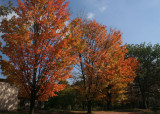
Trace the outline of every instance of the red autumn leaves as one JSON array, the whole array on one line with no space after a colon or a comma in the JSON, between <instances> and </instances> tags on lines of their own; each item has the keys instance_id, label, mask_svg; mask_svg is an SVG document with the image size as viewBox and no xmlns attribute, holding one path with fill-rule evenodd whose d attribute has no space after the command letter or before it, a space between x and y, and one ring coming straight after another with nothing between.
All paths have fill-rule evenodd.
<instances>
[{"instance_id":1,"label":"red autumn leaves","mask_svg":"<svg viewBox=\"0 0 160 114\"><path fill-rule=\"evenodd\" d=\"M10 79L23 88L26 92L29 98L41 100L46 100L50 97L55 95L55 93L63 89L64 85L58 82L62 80L65 80L71 76L71 72L73 69L73 65L79 62L83 63L83 69L85 77L85 90L81 89L88 95L88 99L91 99L91 94L95 93L98 89L103 92L104 88L112 85L111 91L116 91L122 94L127 85L127 84L133 81L136 74L136 70L138 66L138 61L134 58L125 58L126 52L127 54L126 46L122 44L122 36L120 31L113 30L107 31L106 26L100 24L95 21L83 21L79 18L73 19L67 27L64 23L69 20L69 13L67 7L69 3L64 0L28 0L23 2L18 0L19 6L15 10L18 16L19 17L14 17L10 20L4 19L1 24L0 29L3 34L1 38L5 41L5 45L1 45L1 52L9 57L9 61L1 60L1 66L4 74ZM78 58L80 54L83 58Z\"/></svg>"}]
</instances>

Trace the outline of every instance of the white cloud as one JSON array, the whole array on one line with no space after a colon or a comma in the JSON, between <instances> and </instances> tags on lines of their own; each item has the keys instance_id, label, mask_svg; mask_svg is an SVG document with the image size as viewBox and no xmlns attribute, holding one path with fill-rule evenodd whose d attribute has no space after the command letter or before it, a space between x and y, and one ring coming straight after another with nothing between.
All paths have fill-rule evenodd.
<instances>
[{"instance_id":1,"label":"white cloud","mask_svg":"<svg viewBox=\"0 0 160 114\"><path fill-rule=\"evenodd\" d=\"M67 21L66 20L65 24L67 27L70 22L68 21Z\"/></svg>"},{"instance_id":2,"label":"white cloud","mask_svg":"<svg viewBox=\"0 0 160 114\"><path fill-rule=\"evenodd\" d=\"M0 17L0 22L6 17L1 16Z\"/></svg>"},{"instance_id":3,"label":"white cloud","mask_svg":"<svg viewBox=\"0 0 160 114\"><path fill-rule=\"evenodd\" d=\"M93 19L95 15L95 14L90 12L90 13L87 14L87 18L89 19Z\"/></svg>"},{"instance_id":4,"label":"white cloud","mask_svg":"<svg viewBox=\"0 0 160 114\"><path fill-rule=\"evenodd\" d=\"M19 16L14 12L13 12L11 13L6 16L1 16L0 18L0 22L5 18L7 18L9 20L10 19L15 15L17 17Z\"/></svg>"},{"instance_id":5,"label":"white cloud","mask_svg":"<svg viewBox=\"0 0 160 114\"><path fill-rule=\"evenodd\" d=\"M107 8L108 7L104 6L99 8L100 12L104 12Z\"/></svg>"},{"instance_id":6,"label":"white cloud","mask_svg":"<svg viewBox=\"0 0 160 114\"><path fill-rule=\"evenodd\" d=\"M10 13L12 14L7 15L7 19L10 19L14 16L18 17L18 15L14 12Z\"/></svg>"},{"instance_id":7,"label":"white cloud","mask_svg":"<svg viewBox=\"0 0 160 114\"><path fill-rule=\"evenodd\" d=\"M100 13L104 13L102 12L106 11L107 7L108 8L110 0L84 0L84 4L85 4L89 12L93 12L92 13L88 13L87 16L88 19L92 19L97 15Z\"/></svg>"}]
</instances>

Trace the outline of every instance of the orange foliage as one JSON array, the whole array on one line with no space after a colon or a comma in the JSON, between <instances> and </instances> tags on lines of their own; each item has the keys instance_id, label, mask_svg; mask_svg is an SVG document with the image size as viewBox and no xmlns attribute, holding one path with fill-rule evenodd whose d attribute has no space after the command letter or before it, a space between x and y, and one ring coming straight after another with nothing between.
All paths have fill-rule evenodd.
<instances>
[{"instance_id":1,"label":"orange foliage","mask_svg":"<svg viewBox=\"0 0 160 114\"><path fill-rule=\"evenodd\" d=\"M22 1L18 0L18 7L14 9L18 16L17 17L13 16L10 20L4 19L1 24L0 27L1 32L3 33L2 38L5 42L1 47L1 52L6 55L10 59L5 61L1 59L1 66L4 74L9 76L8 78L19 85L25 89L26 93L31 99L46 100L50 97L55 95L55 93L63 89L64 85L59 83L59 81L64 80L71 77L72 65L78 62L75 60L76 56L72 53L74 49L74 45L76 46L78 42L76 43L71 36L67 33L69 29L66 27L65 23L69 18L69 13L67 7L69 3L64 0L26 0ZM70 42L74 42L71 44Z\"/></svg>"},{"instance_id":2,"label":"orange foliage","mask_svg":"<svg viewBox=\"0 0 160 114\"><path fill-rule=\"evenodd\" d=\"M81 25L81 42L83 42L84 47L83 51L79 52L80 56L80 60L82 76L82 84L77 88L79 89L86 100L98 100L103 98L106 96L106 92L117 94L122 94L124 93L127 86L127 85L133 81L136 75L136 71L138 67L138 61L134 58L125 58L125 56L127 52L126 45L122 45L122 35L120 31L112 30L108 31L106 30L106 26L100 24L95 21L89 21L85 20L84 22L80 21ZM106 89L109 88L111 89Z\"/></svg>"}]
</instances>

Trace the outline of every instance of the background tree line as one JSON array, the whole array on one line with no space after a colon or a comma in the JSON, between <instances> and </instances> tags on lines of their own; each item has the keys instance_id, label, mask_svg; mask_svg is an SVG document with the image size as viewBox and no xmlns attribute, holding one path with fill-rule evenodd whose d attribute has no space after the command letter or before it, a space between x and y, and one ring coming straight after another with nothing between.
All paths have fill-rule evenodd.
<instances>
[{"instance_id":1,"label":"background tree line","mask_svg":"<svg viewBox=\"0 0 160 114\"><path fill-rule=\"evenodd\" d=\"M125 88L126 92L125 95L125 99L120 100L122 101L117 101L116 98L121 94L112 95L112 102L110 102L109 97L105 98L106 96L101 99L97 97L100 97L95 95L94 99L98 99L91 102L93 102L92 109L95 110L108 110L112 109L141 108L149 109L149 108L154 110L159 109L160 105L160 97L159 99L160 93L160 60L159 62L160 56L160 45L156 44L152 45L151 43L147 44L146 43L143 43L139 44L128 44L126 48L128 49L128 52L125 57L127 58L130 57L134 57L140 62L139 69L137 72L137 75L134 80L132 84L127 84L129 85ZM47 103L46 101L46 106L47 108L51 108L67 110L86 110L87 108L87 103L84 99L84 93L80 92L78 87L81 87L83 84L83 80L82 82L83 76L78 76L78 77L76 81L75 81L71 84L67 84L66 88L62 91L56 96L52 98L51 97ZM69 82L64 82L67 83ZM65 103L64 101L65 98Z\"/></svg>"}]
</instances>

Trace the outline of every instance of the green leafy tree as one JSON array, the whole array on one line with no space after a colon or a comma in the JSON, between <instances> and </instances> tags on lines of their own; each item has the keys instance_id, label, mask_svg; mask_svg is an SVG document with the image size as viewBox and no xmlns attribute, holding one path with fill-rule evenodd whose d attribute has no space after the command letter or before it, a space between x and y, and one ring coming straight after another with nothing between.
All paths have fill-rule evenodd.
<instances>
[{"instance_id":1,"label":"green leafy tree","mask_svg":"<svg viewBox=\"0 0 160 114\"><path fill-rule=\"evenodd\" d=\"M154 102L150 100L152 99L155 98L158 93L160 86L159 87L160 81L160 69L159 71L160 65L160 45L158 44L154 44L156 45L141 43L143 44L129 44L128 43L127 48L129 51L126 57L134 56L140 63L140 68L137 76L134 81L134 88L139 88L137 91L133 90L138 93L134 94L136 95L139 97L141 96L141 104L140 104L142 108L148 108L149 104L153 103ZM139 96L136 94L140 94L140 96ZM138 90L139 90L141 91L138 92Z\"/></svg>"},{"instance_id":2,"label":"green leafy tree","mask_svg":"<svg viewBox=\"0 0 160 114\"><path fill-rule=\"evenodd\" d=\"M80 99L78 98L79 96L79 94L74 87L74 85L69 85L67 81L62 81L59 83L64 84L67 86L64 88L65 89L57 93L57 96L55 96L49 99L49 100L46 104L46 108L51 108L59 110L74 110L78 107L75 106L79 105Z\"/></svg>"}]
</instances>

